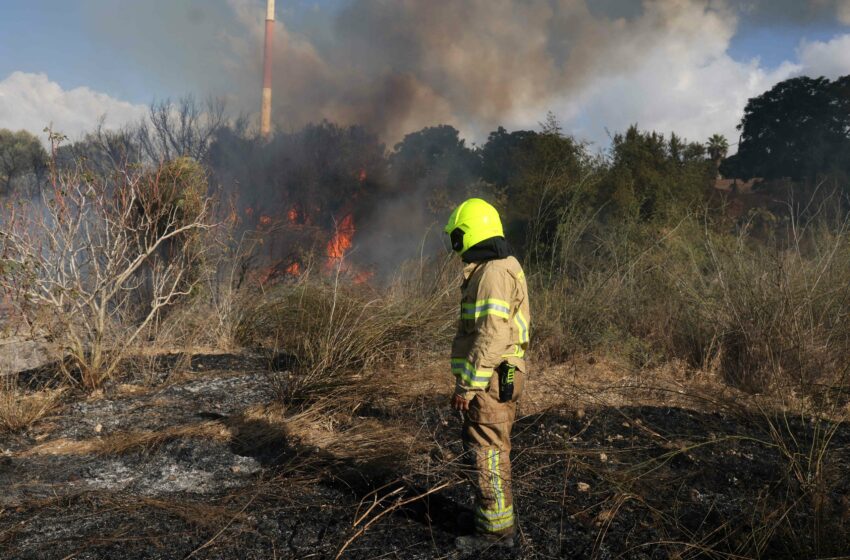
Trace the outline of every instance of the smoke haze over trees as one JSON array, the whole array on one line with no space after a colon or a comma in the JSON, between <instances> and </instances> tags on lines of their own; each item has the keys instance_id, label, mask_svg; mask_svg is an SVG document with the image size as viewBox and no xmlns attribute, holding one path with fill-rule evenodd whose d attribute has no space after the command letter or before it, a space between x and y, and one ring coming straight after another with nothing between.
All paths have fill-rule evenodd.
<instances>
[{"instance_id":1,"label":"smoke haze over trees","mask_svg":"<svg viewBox=\"0 0 850 560\"><path fill-rule=\"evenodd\" d=\"M47 170L47 155L38 138L28 132L23 130L15 132L5 129L0 129L0 194L9 194L18 180L23 181L31 177L37 184Z\"/></svg>"},{"instance_id":2,"label":"smoke haze over trees","mask_svg":"<svg viewBox=\"0 0 850 560\"><path fill-rule=\"evenodd\" d=\"M456 128L444 123L408 134L390 149L371 128L323 121L290 131L278 130L268 142L255 136L244 118L229 119L222 101L199 102L193 97L153 104L143 124L114 132L100 127L79 140L60 146L55 155L60 166L84 161L88 170L105 176L121 165L155 163L186 154L208 166L212 184L233 202L243 228L279 231L266 249L269 258L300 261L308 251L324 251L321 246L340 225L354 229L352 259L378 272L387 272L417 252L424 242L430 251L439 246L441 221L452 206L469 195L492 199L504 213L507 232L522 255L534 259L549 254L564 217L559 209L567 206L605 222L664 222L711 199L718 164L727 176L805 179L848 172L847 77L835 80L794 78L749 101L741 126L742 141L739 153L723 161L729 143L721 134L694 140L643 129L636 124L613 134L610 150L603 153L567 134L552 113L534 130L494 129L481 146L469 145ZM3 132L0 136L0 163L5 185L22 174L37 182L43 178L46 154L31 134ZM801 183L798 193L810 192ZM847 190L842 180L837 188Z\"/></svg>"},{"instance_id":3,"label":"smoke haze over trees","mask_svg":"<svg viewBox=\"0 0 850 560\"><path fill-rule=\"evenodd\" d=\"M301 5L279 6L274 57L274 123L288 132L325 119L343 125L366 124L390 147L406 134L437 123L451 124L469 141L480 143L500 125L510 130L531 128L547 110L552 110L570 133L605 146L609 139L605 129L622 131L635 121L649 129L698 139L718 131L731 139L745 101L782 80L800 74L834 78L850 71L846 38L840 37L802 42L797 53L770 63L729 54L733 44L753 32L755 41L768 25L824 25L849 21L844 0L783 1L633 0L527 2L470 0L447 2L348 0L317 4L313 10ZM100 74L117 74L128 67L143 67L162 97L191 91L225 96L232 110L254 115L258 106L263 20L263 7L253 0L199 0L122 3L93 0L82 5L88 35L97 43L128 57ZM25 99L47 85L19 76L5 85L9 99ZM99 100L114 127L115 119L143 112L145 106L122 107L112 101ZM90 108L66 91L67 101L52 93L50 97L68 104L75 114L90 114ZM24 128L23 115L33 111L22 101L16 114L0 115ZM76 139L77 122L64 131ZM135 100L146 104L150 92Z\"/></svg>"}]
</instances>

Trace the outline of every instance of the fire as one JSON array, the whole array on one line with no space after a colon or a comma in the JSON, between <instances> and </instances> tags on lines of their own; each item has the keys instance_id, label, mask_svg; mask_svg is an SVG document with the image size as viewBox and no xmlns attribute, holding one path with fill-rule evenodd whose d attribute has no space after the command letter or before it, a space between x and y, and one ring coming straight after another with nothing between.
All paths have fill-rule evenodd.
<instances>
[{"instance_id":1,"label":"fire","mask_svg":"<svg viewBox=\"0 0 850 560\"><path fill-rule=\"evenodd\" d=\"M338 225L332 238L328 243L326 249L327 259L325 266L327 271L331 271L339 267L340 271L346 273L355 284L364 284L369 282L374 275L373 271L362 270L352 267L350 263L343 263L343 259L352 246L355 229L353 214L348 213Z\"/></svg>"},{"instance_id":2,"label":"fire","mask_svg":"<svg viewBox=\"0 0 850 560\"><path fill-rule=\"evenodd\" d=\"M354 246L355 220L353 208L349 206L336 215L335 226L331 231L314 224L326 222L322 216L327 210L314 203L305 205L291 202L272 211L266 209L267 214L258 208L247 208L243 210L247 222L253 222L259 245L263 246L265 264L251 276L262 285L279 282L285 282L304 277L307 272L301 258L297 256L308 244L307 238L311 236L321 236L325 238L324 253L324 263L320 270L329 275L340 273L352 284L366 284L372 280L375 273L355 264L347 258ZM367 180L366 168L355 168L353 175L361 184ZM289 255L282 258L281 250L288 251ZM274 227L283 223L291 227Z\"/></svg>"},{"instance_id":3,"label":"fire","mask_svg":"<svg viewBox=\"0 0 850 560\"><path fill-rule=\"evenodd\" d=\"M260 285L265 285L279 281L287 277L296 278L302 274L302 267L299 261L291 261L288 265L284 266L286 261L279 261L258 271L256 275L256 278Z\"/></svg>"},{"instance_id":4,"label":"fire","mask_svg":"<svg viewBox=\"0 0 850 560\"><path fill-rule=\"evenodd\" d=\"M361 271L354 276L354 284L365 284L369 282L372 278L374 276L374 272L370 271Z\"/></svg>"},{"instance_id":5,"label":"fire","mask_svg":"<svg viewBox=\"0 0 850 560\"><path fill-rule=\"evenodd\" d=\"M352 268L349 263L341 262L353 245L353 238L356 231L353 212L347 212L337 225L333 235L326 245L326 253L327 259L325 266L327 272L337 268L349 275L354 282L360 284L368 282L374 273L366 271L360 271ZM366 169L362 167L354 173L359 183L363 184L368 178Z\"/></svg>"},{"instance_id":6,"label":"fire","mask_svg":"<svg viewBox=\"0 0 850 560\"><path fill-rule=\"evenodd\" d=\"M326 252L328 259L327 266L332 267L343 258L352 245L352 239L355 232L353 214L347 214L338 225L333 236L327 245Z\"/></svg>"}]
</instances>

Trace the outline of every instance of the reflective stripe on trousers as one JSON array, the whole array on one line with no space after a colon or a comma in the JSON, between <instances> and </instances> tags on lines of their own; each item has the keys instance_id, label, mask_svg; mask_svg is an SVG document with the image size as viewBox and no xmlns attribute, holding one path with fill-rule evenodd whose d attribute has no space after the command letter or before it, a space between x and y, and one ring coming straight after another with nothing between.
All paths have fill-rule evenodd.
<instances>
[{"instance_id":1,"label":"reflective stripe on trousers","mask_svg":"<svg viewBox=\"0 0 850 560\"><path fill-rule=\"evenodd\" d=\"M514 507L511 489L510 436L516 406L509 403L498 403L497 401L490 404L497 407L504 406L508 413L505 421L494 423L480 423L466 418L462 432L465 450L469 453L473 468L470 478L475 487L476 503L475 513L476 529L479 533L490 533L503 534L512 532L515 524ZM488 392L475 398L493 398Z\"/></svg>"},{"instance_id":2,"label":"reflective stripe on trousers","mask_svg":"<svg viewBox=\"0 0 850 560\"><path fill-rule=\"evenodd\" d=\"M505 483L501 471L501 463L500 450L496 448L488 448L485 455L487 463L490 488L495 502L495 507L489 509L479 504L476 510L476 526L483 532L501 532L514 526L513 505L507 505L504 487Z\"/></svg>"}]
</instances>

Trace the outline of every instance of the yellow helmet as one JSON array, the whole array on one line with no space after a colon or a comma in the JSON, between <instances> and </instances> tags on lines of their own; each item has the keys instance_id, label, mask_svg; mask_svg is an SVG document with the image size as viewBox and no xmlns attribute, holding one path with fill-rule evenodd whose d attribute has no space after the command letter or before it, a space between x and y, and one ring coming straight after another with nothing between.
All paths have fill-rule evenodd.
<instances>
[{"instance_id":1,"label":"yellow helmet","mask_svg":"<svg viewBox=\"0 0 850 560\"><path fill-rule=\"evenodd\" d=\"M472 198L463 202L452 212L444 229L445 233L451 235L452 248L461 255L471 247L484 240L494 237L504 237L501 221L497 210L483 199Z\"/></svg>"}]
</instances>

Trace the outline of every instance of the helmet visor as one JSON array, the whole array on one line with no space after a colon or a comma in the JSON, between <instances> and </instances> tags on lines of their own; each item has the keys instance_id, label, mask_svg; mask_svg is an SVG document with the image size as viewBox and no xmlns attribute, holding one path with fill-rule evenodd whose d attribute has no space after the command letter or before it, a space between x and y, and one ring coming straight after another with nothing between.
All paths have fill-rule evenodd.
<instances>
[{"instance_id":1,"label":"helmet visor","mask_svg":"<svg viewBox=\"0 0 850 560\"><path fill-rule=\"evenodd\" d=\"M463 243L464 231L459 228L455 228L450 234L451 245L453 250L460 253L463 249Z\"/></svg>"}]
</instances>

